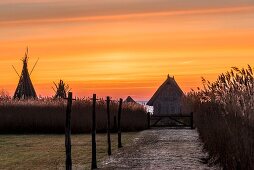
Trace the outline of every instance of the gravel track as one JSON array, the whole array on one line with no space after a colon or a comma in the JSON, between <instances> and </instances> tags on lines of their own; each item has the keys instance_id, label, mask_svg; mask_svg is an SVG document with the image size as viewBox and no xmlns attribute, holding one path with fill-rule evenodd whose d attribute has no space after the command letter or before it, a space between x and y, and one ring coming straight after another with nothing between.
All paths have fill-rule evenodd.
<instances>
[{"instance_id":1,"label":"gravel track","mask_svg":"<svg viewBox=\"0 0 254 170\"><path fill-rule=\"evenodd\" d=\"M206 164L204 164L202 160L205 160L207 156L202 150L202 144L199 139L198 134L196 130L184 129L169 129L165 128L161 129L155 128L157 129L152 129L143 131L138 135L130 145L125 147L121 149L114 155L110 157L106 160L102 162L101 169L132 169L157 170L176 169L197 170L220 169L217 167L210 167Z\"/></svg>"}]
</instances>

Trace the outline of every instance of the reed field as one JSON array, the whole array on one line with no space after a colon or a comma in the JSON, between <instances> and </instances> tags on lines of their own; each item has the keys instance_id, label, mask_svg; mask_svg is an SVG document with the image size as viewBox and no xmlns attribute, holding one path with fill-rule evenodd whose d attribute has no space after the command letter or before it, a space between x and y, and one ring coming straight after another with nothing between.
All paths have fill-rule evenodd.
<instances>
[{"instance_id":1,"label":"reed field","mask_svg":"<svg viewBox=\"0 0 254 170\"><path fill-rule=\"evenodd\" d=\"M204 143L204 149L210 153L209 162L221 165L224 169L229 170L236 169L249 170L254 169L254 81L252 68L249 65L248 68L241 69L234 67L228 72L221 74L216 81L212 83L202 78L204 88L197 91L190 92L187 97L189 105L194 111L194 121L200 135L200 137Z\"/></svg>"},{"instance_id":2,"label":"reed field","mask_svg":"<svg viewBox=\"0 0 254 170\"><path fill-rule=\"evenodd\" d=\"M64 133L65 127L65 121L66 109L67 101L63 100L42 99L38 100L12 100L7 96L1 98L0 103L0 134L19 133ZM83 133L90 132L91 128L92 116L92 102L87 99L79 99L73 102L71 118L72 133ZM133 103L125 103L124 101L122 109L122 117L121 122L123 131L137 131L142 130L147 128L147 113L145 108L141 105ZM106 102L101 99L96 102L97 126L97 132L105 132L107 125ZM116 101L112 101L110 105L111 123L111 129L115 128L117 118L118 108L119 103Z\"/></svg>"}]
</instances>

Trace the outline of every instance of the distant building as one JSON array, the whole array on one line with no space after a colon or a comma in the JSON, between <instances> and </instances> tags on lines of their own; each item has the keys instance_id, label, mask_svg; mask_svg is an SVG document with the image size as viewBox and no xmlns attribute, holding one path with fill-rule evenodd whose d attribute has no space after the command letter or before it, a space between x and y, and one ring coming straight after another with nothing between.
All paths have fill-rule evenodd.
<instances>
[{"instance_id":1,"label":"distant building","mask_svg":"<svg viewBox=\"0 0 254 170\"><path fill-rule=\"evenodd\" d=\"M183 91L181 89L175 80L174 77L170 77L169 74L166 80L158 89L152 97L148 102L147 105L152 106L153 106L153 114L156 115L165 115L180 114L181 112L181 100L184 95Z\"/></svg>"},{"instance_id":2,"label":"distant building","mask_svg":"<svg viewBox=\"0 0 254 170\"><path fill-rule=\"evenodd\" d=\"M131 103L136 103L136 102L132 97L128 96L125 100L124 102Z\"/></svg>"}]
</instances>

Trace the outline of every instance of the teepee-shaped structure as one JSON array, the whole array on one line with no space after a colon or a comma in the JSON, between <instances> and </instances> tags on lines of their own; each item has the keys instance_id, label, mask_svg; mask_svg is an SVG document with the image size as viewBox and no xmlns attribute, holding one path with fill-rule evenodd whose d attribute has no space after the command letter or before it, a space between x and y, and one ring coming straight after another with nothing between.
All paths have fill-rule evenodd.
<instances>
[{"instance_id":1,"label":"teepee-shaped structure","mask_svg":"<svg viewBox=\"0 0 254 170\"><path fill-rule=\"evenodd\" d=\"M65 84L63 80L59 80L61 81L57 84L54 82L53 82L55 86L55 88L52 87L56 94L55 93L54 99L61 98L65 98L67 97L67 93L71 90L68 84Z\"/></svg>"},{"instance_id":2,"label":"teepee-shaped structure","mask_svg":"<svg viewBox=\"0 0 254 170\"><path fill-rule=\"evenodd\" d=\"M31 80L30 77L31 74L35 66L33 68L30 74L29 75L28 68L28 58L29 60L28 53L28 47L27 50L23 59L22 58L23 63L23 67L21 75L19 75L20 79L13 98L16 99L22 99L37 98L37 96Z\"/></svg>"}]
</instances>

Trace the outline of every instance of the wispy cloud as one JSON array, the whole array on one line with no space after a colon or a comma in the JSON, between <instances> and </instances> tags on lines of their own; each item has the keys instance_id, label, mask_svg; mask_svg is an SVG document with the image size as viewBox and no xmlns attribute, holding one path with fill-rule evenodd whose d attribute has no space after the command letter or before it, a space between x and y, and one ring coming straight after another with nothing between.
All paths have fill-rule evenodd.
<instances>
[{"instance_id":1,"label":"wispy cloud","mask_svg":"<svg viewBox=\"0 0 254 170\"><path fill-rule=\"evenodd\" d=\"M50 23L73 22L91 21L110 20L119 20L135 18L152 17L172 16L187 15L198 15L228 13L251 12L254 12L254 5L252 6L245 6L231 7L215 8L197 9L183 10L165 11L149 12L137 13L119 14L111 15L87 16L73 17L67 18L69 17L63 18L48 18L30 19L16 20L4 21L0 21L1 26L2 25L11 24L28 24L45 23L43 24Z\"/></svg>"},{"instance_id":2,"label":"wispy cloud","mask_svg":"<svg viewBox=\"0 0 254 170\"><path fill-rule=\"evenodd\" d=\"M0 3L0 21L24 21L43 20L51 22L55 22L55 20L61 22L65 20L78 20L109 19L113 16L117 19L120 17L135 17L138 13L138 16L143 17L142 14L150 16L151 15L172 15L183 15L187 11L186 15L190 12L191 14L194 9L198 13L204 13L204 10L209 10L206 12L214 13L216 9L222 10L225 8L226 12L232 8L232 10L247 10L241 8L247 8L253 6L254 2L251 0L214 0L212 1L196 0L181 1L177 0L130 0L102 0L71 0L73 1L65 0L56 0L52 1L48 0L2 0Z\"/></svg>"}]
</instances>

